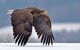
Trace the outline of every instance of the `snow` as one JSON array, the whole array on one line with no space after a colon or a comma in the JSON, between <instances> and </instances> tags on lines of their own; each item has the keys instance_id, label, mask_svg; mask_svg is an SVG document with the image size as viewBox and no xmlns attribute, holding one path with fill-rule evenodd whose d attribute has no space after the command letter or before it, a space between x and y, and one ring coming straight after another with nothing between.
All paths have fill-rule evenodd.
<instances>
[{"instance_id":1,"label":"snow","mask_svg":"<svg viewBox=\"0 0 80 50\"><path fill-rule=\"evenodd\" d=\"M52 24L52 30L57 31L65 30L69 32L70 31L75 31L80 29L80 23L54 23L56 24Z\"/></svg>"},{"instance_id":2,"label":"snow","mask_svg":"<svg viewBox=\"0 0 80 50\"><path fill-rule=\"evenodd\" d=\"M79 50L80 48L80 43L53 43L53 45L47 46L44 45L43 47L42 43L27 43L27 45L25 46L18 46L17 44L13 43L0 43L0 49L3 50L36 50L34 49L39 50Z\"/></svg>"},{"instance_id":3,"label":"snow","mask_svg":"<svg viewBox=\"0 0 80 50\"><path fill-rule=\"evenodd\" d=\"M79 29L80 29L80 23L53 23L52 26L52 30L55 31L57 30L58 31L64 30L63 29L67 31L71 31L71 30L75 31ZM7 31L8 30L12 32L12 26L10 25L2 28L0 28L1 32L0 33L5 31L6 30Z\"/></svg>"}]
</instances>

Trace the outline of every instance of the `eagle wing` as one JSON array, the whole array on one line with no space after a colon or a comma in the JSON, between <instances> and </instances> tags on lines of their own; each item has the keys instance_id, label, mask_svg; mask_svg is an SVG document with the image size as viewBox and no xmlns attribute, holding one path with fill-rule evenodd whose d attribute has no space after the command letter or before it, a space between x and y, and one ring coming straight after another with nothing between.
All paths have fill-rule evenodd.
<instances>
[{"instance_id":1,"label":"eagle wing","mask_svg":"<svg viewBox=\"0 0 80 50\"><path fill-rule=\"evenodd\" d=\"M13 27L13 34L15 41L16 44L18 41L18 45L24 46L27 42L31 34L32 30L32 24L31 26L32 22L31 24L32 20L31 22L32 18L31 14L24 12L19 11L15 11L10 15L12 16L11 19L11 23Z\"/></svg>"},{"instance_id":2,"label":"eagle wing","mask_svg":"<svg viewBox=\"0 0 80 50\"><path fill-rule=\"evenodd\" d=\"M48 16L44 14L40 14L38 17L34 17L33 22L35 28L39 39L41 36L41 41L43 44L43 46L46 42L46 46L48 44L49 46L50 43L53 44L54 37L52 33L51 26L51 22L49 16Z\"/></svg>"}]
</instances>

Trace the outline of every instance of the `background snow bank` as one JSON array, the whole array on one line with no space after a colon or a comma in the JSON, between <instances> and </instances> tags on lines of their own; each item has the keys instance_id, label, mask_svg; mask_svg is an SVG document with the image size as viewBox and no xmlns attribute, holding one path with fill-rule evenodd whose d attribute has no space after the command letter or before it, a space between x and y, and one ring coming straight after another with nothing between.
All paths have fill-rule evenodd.
<instances>
[{"instance_id":1,"label":"background snow bank","mask_svg":"<svg viewBox=\"0 0 80 50\"><path fill-rule=\"evenodd\" d=\"M55 38L55 42L62 43L80 43L80 23L57 23L52 25L53 34ZM5 26L7 27L0 28L0 42L7 43L14 42L13 35L12 26ZM38 39L37 35L34 29L33 28L32 35L30 37L29 41L27 42L32 43L39 43L40 41L40 39Z\"/></svg>"}]
</instances>

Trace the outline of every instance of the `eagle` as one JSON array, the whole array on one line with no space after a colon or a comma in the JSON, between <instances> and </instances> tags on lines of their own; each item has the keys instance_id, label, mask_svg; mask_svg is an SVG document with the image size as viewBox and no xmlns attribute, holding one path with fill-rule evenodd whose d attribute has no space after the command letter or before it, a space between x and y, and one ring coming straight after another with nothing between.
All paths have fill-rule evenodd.
<instances>
[{"instance_id":1,"label":"eagle","mask_svg":"<svg viewBox=\"0 0 80 50\"><path fill-rule=\"evenodd\" d=\"M28 41L30 36L31 36L32 32L32 27L34 27L38 37L38 39L41 38L41 44L42 42L44 46L44 43L46 45L50 45L51 44L52 46L54 38L53 33L51 27L51 21L49 16L48 15L48 11L40 9L36 7L28 7L26 8L18 9L14 10L10 10L8 11L12 11L11 16L11 24L13 28L13 34L15 41L15 43L18 43L18 45L23 46L25 46Z\"/></svg>"}]
</instances>

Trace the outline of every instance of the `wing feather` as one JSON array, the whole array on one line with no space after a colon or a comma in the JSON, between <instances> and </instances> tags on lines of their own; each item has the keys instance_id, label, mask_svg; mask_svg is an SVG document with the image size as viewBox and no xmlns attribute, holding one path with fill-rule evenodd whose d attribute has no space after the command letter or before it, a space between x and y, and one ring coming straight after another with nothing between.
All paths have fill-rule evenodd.
<instances>
[{"instance_id":1,"label":"wing feather","mask_svg":"<svg viewBox=\"0 0 80 50\"><path fill-rule=\"evenodd\" d=\"M53 34L51 28L51 23L50 19L47 15L43 14L41 14L37 17L34 17L33 22L35 28L39 39L41 36L41 41L44 45L45 42L47 46L48 45L51 43L52 44L54 39Z\"/></svg>"},{"instance_id":2,"label":"wing feather","mask_svg":"<svg viewBox=\"0 0 80 50\"><path fill-rule=\"evenodd\" d=\"M12 16L11 19L11 23L13 27L13 33L14 31L13 35L15 40L15 43L18 43L18 45L24 46L27 42L30 36L32 31L32 27L31 23L32 23L30 20L31 15L29 13L19 12L14 12L10 15ZM25 16L25 14L26 14L26 15ZM32 18L31 17L31 19L32 19ZM29 22L30 22L30 23L29 24Z\"/></svg>"}]
</instances>

